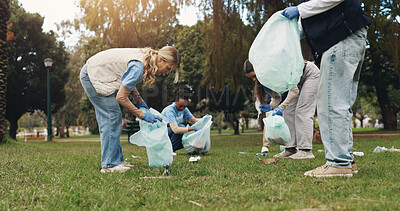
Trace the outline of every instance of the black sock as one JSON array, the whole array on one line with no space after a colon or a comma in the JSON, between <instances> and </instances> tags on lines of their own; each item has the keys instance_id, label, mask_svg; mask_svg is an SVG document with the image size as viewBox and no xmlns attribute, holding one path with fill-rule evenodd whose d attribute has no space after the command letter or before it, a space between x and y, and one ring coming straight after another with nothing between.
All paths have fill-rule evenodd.
<instances>
[{"instance_id":1,"label":"black sock","mask_svg":"<svg viewBox=\"0 0 400 211\"><path fill-rule=\"evenodd\" d=\"M292 148L285 148L285 150L291 153L296 153L296 151L297 151L295 147L290 147Z\"/></svg>"}]
</instances>

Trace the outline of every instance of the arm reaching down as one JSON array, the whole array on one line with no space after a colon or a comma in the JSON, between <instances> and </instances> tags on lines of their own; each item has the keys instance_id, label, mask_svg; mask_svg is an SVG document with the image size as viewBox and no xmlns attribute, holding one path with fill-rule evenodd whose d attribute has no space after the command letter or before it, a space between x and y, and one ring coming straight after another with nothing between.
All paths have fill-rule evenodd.
<instances>
[{"instance_id":1,"label":"arm reaching down","mask_svg":"<svg viewBox=\"0 0 400 211\"><path fill-rule=\"evenodd\" d=\"M125 108L130 112L136 115L138 118L143 119L144 115L145 114L141 111L135 106L132 103L129 99L128 97L131 92L129 89L128 89L123 85L121 85L119 90L118 90L116 98L117 102Z\"/></svg>"},{"instance_id":2,"label":"arm reaching down","mask_svg":"<svg viewBox=\"0 0 400 211\"><path fill-rule=\"evenodd\" d=\"M279 106L283 111L291 102L291 101L299 95L299 90L297 86L295 87L290 90L289 90L288 94L286 98Z\"/></svg>"},{"instance_id":3,"label":"arm reaching down","mask_svg":"<svg viewBox=\"0 0 400 211\"><path fill-rule=\"evenodd\" d=\"M191 131L195 129L195 127L179 127L177 123L175 122L171 122L173 123L169 123L169 125L172 130L175 134L183 134Z\"/></svg>"}]
</instances>

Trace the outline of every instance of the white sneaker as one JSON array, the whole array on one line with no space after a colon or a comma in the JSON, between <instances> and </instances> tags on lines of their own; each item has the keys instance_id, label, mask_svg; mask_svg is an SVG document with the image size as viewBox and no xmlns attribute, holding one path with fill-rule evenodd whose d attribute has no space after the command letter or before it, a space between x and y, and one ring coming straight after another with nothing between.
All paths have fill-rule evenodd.
<instances>
[{"instance_id":1,"label":"white sneaker","mask_svg":"<svg viewBox=\"0 0 400 211\"><path fill-rule=\"evenodd\" d=\"M174 156L178 155L174 152L171 154Z\"/></svg>"},{"instance_id":2,"label":"white sneaker","mask_svg":"<svg viewBox=\"0 0 400 211\"><path fill-rule=\"evenodd\" d=\"M269 151L268 147L264 146L263 146L261 150L261 153L268 153Z\"/></svg>"},{"instance_id":3,"label":"white sneaker","mask_svg":"<svg viewBox=\"0 0 400 211\"><path fill-rule=\"evenodd\" d=\"M288 158L293 159L311 159L315 158L315 157L310 150L309 152L302 150L300 150L298 151L294 154L288 157Z\"/></svg>"},{"instance_id":4,"label":"white sneaker","mask_svg":"<svg viewBox=\"0 0 400 211\"><path fill-rule=\"evenodd\" d=\"M102 173L113 172L125 172L131 169L132 168L124 166L122 163L118 165L110 168L102 168L100 172Z\"/></svg>"},{"instance_id":5,"label":"white sneaker","mask_svg":"<svg viewBox=\"0 0 400 211\"><path fill-rule=\"evenodd\" d=\"M273 156L276 158L290 158L291 155L296 154L293 152L291 152L287 150L285 150L280 153Z\"/></svg>"},{"instance_id":6,"label":"white sneaker","mask_svg":"<svg viewBox=\"0 0 400 211\"><path fill-rule=\"evenodd\" d=\"M122 161L120 165L122 164L122 165L126 167L133 168L134 166L134 165L124 161Z\"/></svg>"}]
</instances>

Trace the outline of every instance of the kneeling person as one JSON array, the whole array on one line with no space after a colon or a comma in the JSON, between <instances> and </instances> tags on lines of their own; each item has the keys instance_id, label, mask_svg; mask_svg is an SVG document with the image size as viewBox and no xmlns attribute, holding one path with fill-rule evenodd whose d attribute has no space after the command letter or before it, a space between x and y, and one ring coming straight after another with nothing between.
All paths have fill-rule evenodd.
<instances>
[{"instance_id":1,"label":"kneeling person","mask_svg":"<svg viewBox=\"0 0 400 211\"><path fill-rule=\"evenodd\" d=\"M196 131L199 130L195 127L186 127L181 123L184 121L188 121L192 124L196 123L199 119L195 118L192 114L187 107L188 99L189 99L188 94L183 91L178 91L175 102L164 108L161 114L166 117L167 124L168 128L168 134L172 143L174 153L177 149L178 150L183 148L182 141L183 134L192 131Z\"/></svg>"}]
</instances>

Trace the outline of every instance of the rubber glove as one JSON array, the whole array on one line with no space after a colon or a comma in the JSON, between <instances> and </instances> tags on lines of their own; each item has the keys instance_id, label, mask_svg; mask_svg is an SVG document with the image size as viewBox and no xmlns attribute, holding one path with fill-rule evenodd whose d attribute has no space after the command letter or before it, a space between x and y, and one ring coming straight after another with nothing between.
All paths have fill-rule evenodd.
<instances>
[{"instance_id":1,"label":"rubber glove","mask_svg":"<svg viewBox=\"0 0 400 211\"><path fill-rule=\"evenodd\" d=\"M298 17L300 15L298 9L298 7L296 6L290 6L292 7L288 7L283 10L282 15L289 19L289 20L293 20L291 19Z\"/></svg>"},{"instance_id":2,"label":"rubber glove","mask_svg":"<svg viewBox=\"0 0 400 211\"><path fill-rule=\"evenodd\" d=\"M144 108L149 109L149 108L146 103L147 102L143 101L137 104L137 108L139 109L143 107Z\"/></svg>"},{"instance_id":3,"label":"rubber glove","mask_svg":"<svg viewBox=\"0 0 400 211\"><path fill-rule=\"evenodd\" d=\"M274 109L273 112L272 116L278 115L281 116L283 115L283 110L279 107L278 107Z\"/></svg>"},{"instance_id":4,"label":"rubber glove","mask_svg":"<svg viewBox=\"0 0 400 211\"><path fill-rule=\"evenodd\" d=\"M144 114L143 118L141 119L149 123L154 123L158 121L156 120L161 121L162 121L162 118L153 114Z\"/></svg>"},{"instance_id":5,"label":"rubber glove","mask_svg":"<svg viewBox=\"0 0 400 211\"><path fill-rule=\"evenodd\" d=\"M270 111L271 110L271 106L268 104L261 104L259 107L259 108L262 112L266 112L265 113Z\"/></svg>"}]
</instances>

